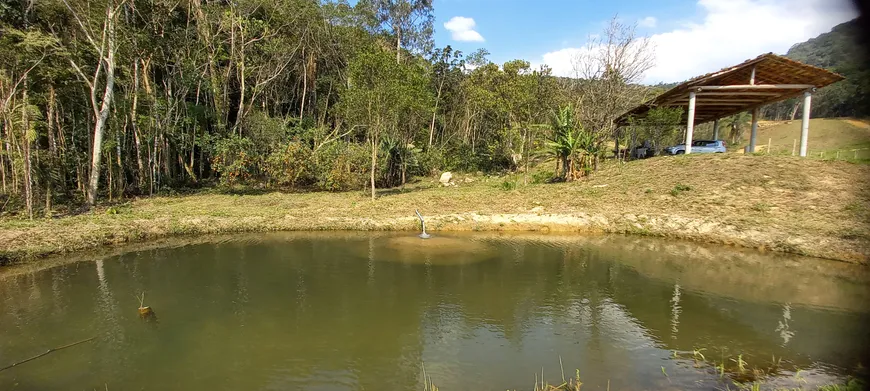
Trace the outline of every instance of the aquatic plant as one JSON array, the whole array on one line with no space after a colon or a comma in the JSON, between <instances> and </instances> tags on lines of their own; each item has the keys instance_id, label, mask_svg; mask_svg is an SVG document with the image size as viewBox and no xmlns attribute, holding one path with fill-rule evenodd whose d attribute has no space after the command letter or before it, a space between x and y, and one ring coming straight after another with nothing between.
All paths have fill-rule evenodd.
<instances>
[{"instance_id":1,"label":"aquatic plant","mask_svg":"<svg viewBox=\"0 0 870 391\"><path fill-rule=\"evenodd\" d=\"M428 376L425 369L425 364L421 363L422 369L422 373L423 377L424 385L423 391L439 391L438 387L434 384L431 378L431 376Z\"/></svg>"}]
</instances>

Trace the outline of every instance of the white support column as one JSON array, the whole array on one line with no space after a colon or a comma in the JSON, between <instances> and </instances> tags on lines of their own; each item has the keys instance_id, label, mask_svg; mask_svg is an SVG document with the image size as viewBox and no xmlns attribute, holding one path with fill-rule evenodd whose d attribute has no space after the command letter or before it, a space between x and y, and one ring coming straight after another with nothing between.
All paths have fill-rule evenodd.
<instances>
[{"instance_id":1,"label":"white support column","mask_svg":"<svg viewBox=\"0 0 870 391\"><path fill-rule=\"evenodd\" d=\"M715 119L713 125L713 139L715 140L719 140L719 119Z\"/></svg>"},{"instance_id":2,"label":"white support column","mask_svg":"<svg viewBox=\"0 0 870 391\"><path fill-rule=\"evenodd\" d=\"M758 123L758 119L759 109L755 108L752 112L751 132L750 136L749 149L749 153L753 153L755 152L757 136Z\"/></svg>"},{"instance_id":3,"label":"white support column","mask_svg":"<svg viewBox=\"0 0 870 391\"><path fill-rule=\"evenodd\" d=\"M696 100L696 93L693 91L689 93L688 117L687 122L687 127L685 147L685 154L691 154L691 149L693 136L694 120Z\"/></svg>"},{"instance_id":4,"label":"white support column","mask_svg":"<svg viewBox=\"0 0 870 391\"><path fill-rule=\"evenodd\" d=\"M803 110L801 132L800 145L800 157L807 157L807 145L809 125L811 104L811 100L812 92L809 90L804 93Z\"/></svg>"}]
</instances>

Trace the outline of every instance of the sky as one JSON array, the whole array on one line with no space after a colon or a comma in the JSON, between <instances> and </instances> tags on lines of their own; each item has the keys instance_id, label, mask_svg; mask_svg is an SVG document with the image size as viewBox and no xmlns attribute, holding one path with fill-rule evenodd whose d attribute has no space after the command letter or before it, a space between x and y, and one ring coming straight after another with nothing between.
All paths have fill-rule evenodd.
<instances>
[{"instance_id":1,"label":"sky","mask_svg":"<svg viewBox=\"0 0 870 391\"><path fill-rule=\"evenodd\" d=\"M785 54L791 46L828 31L836 25L857 17L857 12L849 0L536 0L435 0L435 42L438 47L449 45L468 54L483 47L491 53L489 60L500 64L513 59L524 59L535 65L547 64L558 76L575 76L573 64L579 52L616 16L623 23L635 25L637 34L649 38L655 53L655 65L643 76L643 83L678 82L727 67L768 52Z\"/></svg>"}]
</instances>

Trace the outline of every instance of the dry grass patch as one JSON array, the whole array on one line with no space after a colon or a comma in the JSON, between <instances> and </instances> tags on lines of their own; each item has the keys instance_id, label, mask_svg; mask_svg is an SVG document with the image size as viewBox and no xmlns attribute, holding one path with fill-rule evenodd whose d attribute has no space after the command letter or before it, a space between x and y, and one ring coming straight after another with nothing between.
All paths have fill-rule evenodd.
<instances>
[{"instance_id":1,"label":"dry grass patch","mask_svg":"<svg viewBox=\"0 0 870 391\"><path fill-rule=\"evenodd\" d=\"M417 230L413 209L418 209L431 220L432 230L520 230L616 232L671 237L760 248L866 263L870 254L870 238L865 234L870 216L870 182L870 166L781 156L748 156L728 154L665 157L621 164L609 163L587 180L569 183L523 185L523 178L473 177L458 175L458 187L439 187L434 179L423 179L402 189L383 190L374 202L362 192L328 193L293 193L271 192L257 195L227 194L214 190L193 195L139 199L115 207L110 215L104 207L83 215L47 220L0 219L0 256L13 260L174 235L291 230ZM517 182L516 188L505 189L502 185L507 179Z\"/></svg>"}]
</instances>

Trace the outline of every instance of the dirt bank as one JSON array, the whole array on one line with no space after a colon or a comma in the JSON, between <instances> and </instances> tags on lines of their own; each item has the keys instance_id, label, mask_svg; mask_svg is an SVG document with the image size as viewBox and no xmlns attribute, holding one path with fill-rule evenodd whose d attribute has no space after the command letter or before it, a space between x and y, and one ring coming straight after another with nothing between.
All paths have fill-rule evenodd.
<instances>
[{"instance_id":1,"label":"dirt bank","mask_svg":"<svg viewBox=\"0 0 870 391\"><path fill-rule=\"evenodd\" d=\"M137 242L183 234L203 234L295 230L416 230L418 223L412 212L418 207L427 218L427 228L433 231L540 231L628 233L734 245L861 263L870 262L870 166L847 163L782 157L734 156L736 155L670 157L606 166L589 180L571 183L526 185L522 176L499 177L457 176L458 186L439 187L434 179L424 179L402 191L386 190L373 202L360 192L334 193L292 193L272 192L254 195L229 194L215 191L193 195L142 199L83 215L32 221L8 218L0 220L0 256L8 261L24 261L45 255L77 251L115 244Z\"/></svg>"}]
</instances>

